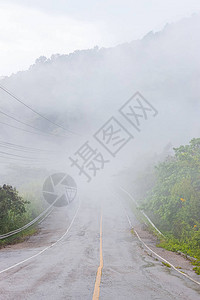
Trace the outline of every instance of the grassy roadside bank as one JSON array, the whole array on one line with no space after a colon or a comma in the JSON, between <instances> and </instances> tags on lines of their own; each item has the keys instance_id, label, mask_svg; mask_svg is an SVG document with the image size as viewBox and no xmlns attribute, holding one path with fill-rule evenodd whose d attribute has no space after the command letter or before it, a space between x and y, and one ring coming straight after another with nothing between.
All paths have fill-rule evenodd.
<instances>
[{"instance_id":1,"label":"grassy roadside bank","mask_svg":"<svg viewBox=\"0 0 200 300\"><path fill-rule=\"evenodd\" d=\"M200 275L200 138L194 138L187 144L175 148L164 157L155 160L151 159L147 164L146 169L144 169L138 175L138 179L129 184L130 188L141 210L145 212L158 229L164 234L164 238L159 236L158 246L174 252L183 253L188 257L192 257L197 260L191 263L195 263L194 271ZM148 225L149 230L152 231L151 225ZM135 211L137 217L139 212Z\"/></svg>"},{"instance_id":2,"label":"grassy roadside bank","mask_svg":"<svg viewBox=\"0 0 200 300\"><path fill-rule=\"evenodd\" d=\"M194 270L196 274L200 275L200 249L193 249L193 246L190 246L190 244L183 243L173 238L167 237L164 239L160 239L159 244L158 242L157 247L160 247L165 249L169 251L175 252L180 254L181 252L191 263L191 264L195 266L193 269Z\"/></svg>"},{"instance_id":3,"label":"grassy roadside bank","mask_svg":"<svg viewBox=\"0 0 200 300\"><path fill-rule=\"evenodd\" d=\"M12 245L24 242L25 241L31 237L31 236L36 234L40 231L39 230L37 226L31 226L31 227L13 236L11 236L7 238L0 240L0 249L1 249L9 245Z\"/></svg>"},{"instance_id":4,"label":"grassy roadside bank","mask_svg":"<svg viewBox=\"0 0 200 300\"><path fill-rule=\"evenodd\" d=\"M143 229L143 230L147 231L151 234L156 237L157 240L156 247L166 249L167 251L171 251L182 255L183 256L194 266L193 269L197 275L200 275L200 249L194 249L193 251L189 245L182 244L177 240L173 239L172 237L160 235L142 213L140 209L136 206L132 200L128 199L127 200L127 201L138 221L142 224L144 224Z\"/></svg>"}]
</instances>

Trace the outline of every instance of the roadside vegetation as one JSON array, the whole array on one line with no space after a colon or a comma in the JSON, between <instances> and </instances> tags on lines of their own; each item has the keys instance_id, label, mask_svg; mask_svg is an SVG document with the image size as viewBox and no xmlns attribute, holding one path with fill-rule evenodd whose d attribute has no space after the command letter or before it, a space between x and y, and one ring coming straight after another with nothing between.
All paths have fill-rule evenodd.
<instances>
[{"instance_id":1,"label":"roadside vegetation","mask_svg":"<svg viewBox=\"0 0 200 300\"><path fill-rule=\"evenodd\" d=\"M155 179L153 186L148 193L144 204L142 204L142 209L144 209L161 232L166 236L166 239L161 240L159 246L172 251L180 251L197 259L194 269L197 274L200 274L200 138L191 140L189 144L178 148L174 148L174 156L169 156L162 162L157 165L154 172L152 175Z\"/></svg>"},{"instance_id":2,"label":"roadside vegetation","mask_svg":"<svg viewBox=\"0 0 200 300\"><path fill-rule=\"evenodd\" d=\"M33 220L44 209L42 204L41 197L39 194L38 185L37 183L33 184L33 183L28 186L24 187L20 193L15 188L10 185L5 184L0 187L0 235L4 234L19 228L23 226ZM33 225L25 230L13 236L0 240L0 247L10 244L16 243L22 241L29 236L37 232L37 226Z\"/></svg>"}]
</instances>

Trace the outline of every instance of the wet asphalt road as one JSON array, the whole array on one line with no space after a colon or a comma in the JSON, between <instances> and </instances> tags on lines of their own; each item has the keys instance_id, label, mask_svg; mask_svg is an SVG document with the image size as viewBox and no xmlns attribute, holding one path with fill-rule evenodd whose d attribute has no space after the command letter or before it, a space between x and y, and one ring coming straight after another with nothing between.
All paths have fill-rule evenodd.
<instances>
[{"instance_id":1,"label":"wet asphalt road","mask_svg":"<svg viewBox=\"0 0 200 300\"><path fill-rule=\"evenodd\" d=\"M96 280L97 271L100 261L99 257L100 251L100 220L102 214L102 243L103 265L99 299L128 299L143 300L160 299L164 300L170 299L193 300L200 299L200 287L190 281L174 271L166 267L149 255L141 245L136 236L132 235L123 207L111 193L103 199L99 196L85 196L70 205L71 206L61 210L57 209L47 218L41 226L41 232L37 235L30 238L28 242L0 250L0 271L11 266L40 252L57 241L69 226L80 204L80 208L68 233L56 244L39 255L5 272L0 275L0 299L92 299ZM138 222L129 211L131 220L134 225Z\"/></svg>"}]
</instances>

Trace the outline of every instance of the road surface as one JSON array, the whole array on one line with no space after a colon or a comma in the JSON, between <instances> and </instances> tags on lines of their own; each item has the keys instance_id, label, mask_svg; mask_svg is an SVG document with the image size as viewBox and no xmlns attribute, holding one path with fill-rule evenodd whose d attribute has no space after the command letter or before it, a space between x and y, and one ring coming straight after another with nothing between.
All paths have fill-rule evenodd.
<instances>
[{"instance_id":1,"label":"road surface","mask_svg":"<svg viewBox=\"0 0 200 300\"><path fill-rule=\"evenodd\" d=\"M147 300L156 299L169 300L173 299L190 300L200 299L200 286L186 278L171 268L169 269L149 253L130 229L130 225L127 219L127 212L133 226L140 226L128 207L118 200L112 192L104 191L103 197L99 193L81 196L67 207L56 209L41 225L40 233L32 237L26 242L0 250L0 275L0 299L46 299L50 300L61 299L103 299L108 300L122 299ZM199 281L198 276L194 274L194 278Z\"/></svg>"}]
</instances>

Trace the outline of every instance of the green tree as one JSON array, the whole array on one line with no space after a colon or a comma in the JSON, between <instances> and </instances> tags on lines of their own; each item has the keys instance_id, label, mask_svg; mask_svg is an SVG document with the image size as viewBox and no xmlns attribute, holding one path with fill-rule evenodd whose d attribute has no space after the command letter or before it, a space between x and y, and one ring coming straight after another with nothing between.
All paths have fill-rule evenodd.
<instances>
[{"instance_id":1,"label":"green tree","mask_svg":"<svg viewBox=\"0 0 200 300\"><path fill-rule=\"evenodd\" d=\"M23 220L23 217L26 211L25 205L29 202L22 199L24 198L21 197L16 189L9 185L4 184L2 187L0 185L0 232L1 234L6 232L17 228Z\"/></svg>"},{"instance_id":2,"label":"green tree","mask_svg":"<svg viewBox=\"0 0 200 300\"><path fill-rule=\"evenodd\" d=\"M158 165L155 170L156 176L156 181L154 186L148 197L144 207L149 213L158 227L166 233L171 235L175 238L182 242L190 243L192 241L193 245L200 245L200 139L198 138L190 141L189 145L182 146L174 149L175 153L176 154Z\"/></svg>"}]
</instances>

